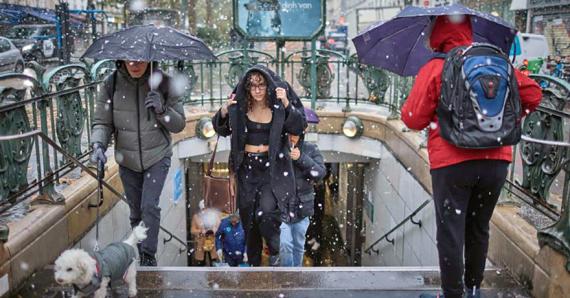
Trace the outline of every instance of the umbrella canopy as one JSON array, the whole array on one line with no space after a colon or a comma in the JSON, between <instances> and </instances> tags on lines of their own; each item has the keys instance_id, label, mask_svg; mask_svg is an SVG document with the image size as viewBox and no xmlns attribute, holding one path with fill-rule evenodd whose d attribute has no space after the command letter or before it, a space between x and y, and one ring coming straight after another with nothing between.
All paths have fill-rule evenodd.
<instances>
[{"instance_id":1,"label":"umbrella canopy","mask_svg":"<svg viewBox=\"0 0 570 298\"><path fill-rule=\"evenodd\" d=\"M215 60L216 58L210 49L206 46L202 40L167 26L158 26L151 24L152 25L135 26L110 34L96 40L86 51L83 56L88 58L99 59L142 61L185 60Z\"/></svg>"},{"instance_id":2,"label":"umbrella canopy","mask_svg":"<svg viewBox=\"0 0 570 298\"><path fill-rule=\"evenodd\" d=\"M416 75L420 68L436 54L429 48L429 36L434 22L437 16L450 15L469 15L471 22L474 42L483 42L492 44L502 49L505 53L509 53L510 48L517 31L508 23L500 18L465 7L459 4L430 8L423 8L411 6L407 7L391 20L374 24L361 33L352 40L356 48L357 54L361 63L389 70L399 75L406 76Z\"/></svg>"}]
</instances>

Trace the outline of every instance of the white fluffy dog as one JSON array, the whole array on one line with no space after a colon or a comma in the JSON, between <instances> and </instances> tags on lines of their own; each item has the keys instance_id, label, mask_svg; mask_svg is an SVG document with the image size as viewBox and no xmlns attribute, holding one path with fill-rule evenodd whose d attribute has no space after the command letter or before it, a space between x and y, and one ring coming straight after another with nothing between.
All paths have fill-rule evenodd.
<instances>
[{"instance_id":1,"label":"white fluffy dog","mask_svg":"<svg viewBox=\"0 0 570 298\"><path fill-rule=\"evenodd\" d=\"M129 297L133 297L137 295L136 280L136 273L135 254L136 244L146 238L146 234L147 228L141 225L135 227L127 239L122 242L113 243L100 251L90 254L81 249L72 249L64 251L55 262L55 279L58 284L63 285L73 285L75 292L74 297L83 297L92 295L96 298L105 298L109 284L114 287L116 282L123 280L127 283Z\"/></svg>"}]
</instances>

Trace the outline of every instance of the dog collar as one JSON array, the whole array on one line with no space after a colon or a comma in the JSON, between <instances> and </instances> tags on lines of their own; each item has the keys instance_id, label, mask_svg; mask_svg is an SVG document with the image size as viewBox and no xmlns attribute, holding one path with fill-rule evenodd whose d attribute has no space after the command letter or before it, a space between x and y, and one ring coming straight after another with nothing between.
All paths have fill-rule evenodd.
<instances>
[{"instance_id":1,"label":"dog collar","mask_svg":"<svg viewBox=\"0 0 570 298\"><path fill-rule=\"evenodd\" d=\"M76 293L79 292L85 296L89 296L95 293L100 287L102 279L99 262L98 263L97 259L92 257L92 259L94 259L96 263L96 271L93 275L90 282L84 286L80 287L74 284L73 287Z\"/></svg>"}]
</instances>

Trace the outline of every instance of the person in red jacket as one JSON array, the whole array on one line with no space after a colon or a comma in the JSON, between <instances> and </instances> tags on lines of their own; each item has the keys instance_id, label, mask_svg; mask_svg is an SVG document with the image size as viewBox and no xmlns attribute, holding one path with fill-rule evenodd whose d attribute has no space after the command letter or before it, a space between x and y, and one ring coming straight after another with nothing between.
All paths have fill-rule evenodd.
<instances>
[{"instance_id":1,"label":"person in red jacket","mask_svg":"<svg viewBox=\"0 0 570 298\"><path fill-rule=\"evenodd\" d=\"M457 147L443 139L440 135L436 110L441 92L441 80L444 63L444 59L432 59L420 69L410 93L401 111L401 119L410 129L421 130L429 126L428 150L432 179L433 196L436 213L437 235L437 244L442 285L445 298L463 297L465 286L467 290L467 297L479 297L479 288L482 281L488 247L489 233L489 224L494 208L506 179L509 164L512 160L512 147L508 146L490 149L465 149ZM434 51L447 53L454 47L472 45L472 35L471 22L467 16L458 22L446 16L439 16L435 21L430 37L430 46ZM536 82L515 70L523 110L527 115L538 106L542 97L541 89Z\"/></svg>"}]
</instances>

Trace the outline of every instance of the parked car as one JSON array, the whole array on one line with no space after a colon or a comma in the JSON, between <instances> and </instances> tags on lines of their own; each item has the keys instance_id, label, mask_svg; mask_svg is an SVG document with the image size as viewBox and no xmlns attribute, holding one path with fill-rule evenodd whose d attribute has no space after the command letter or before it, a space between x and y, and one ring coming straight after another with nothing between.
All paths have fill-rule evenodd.
<instances>
[{"instance_id":1,"label":"parked car","mask_svg":"<svg viewBox=\"0 0 570 298\"><path fill-rule=\"evenodd\" d=\"M56 37L56 29L55 25L47 24L30 24L28 25L17 25L13 27L7 32L6 37L10 38L15 45L20 49L25 60L43 61L46 58L57 57L56 44L57 44Z\"/></svg>"},{"instance_id":2,"label":"parked car","mask_svg":"<svg viewBox=\"0 0 570 298\"><path fill-rule=\"evenodd\" d=\"M546 38L542 35L526 33L518 33L515 37L510 53L511 60L514 55L514 66L518 68L526 67L534 73L539 72L546 72L546 63L544 63L550 54Z\"/></svg>"},{"instance_id":3,"label":"parked car","mask_svg":"<svg viewBox=\"0 0 570 298\"><path fill-rule=\"evenodd\" d=\"M24 69L24 60L21 54L19 49L8 39L0 36L0 72L16 72L21 73Z\"/></svg>"}]
</instances>

